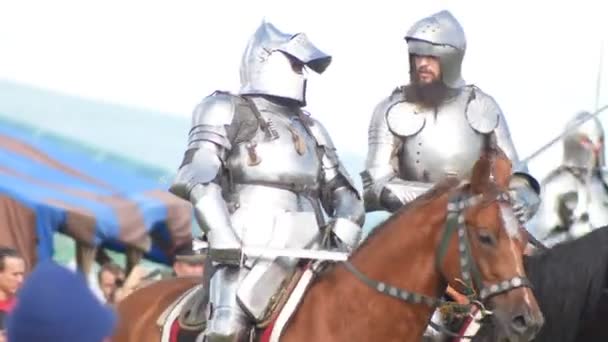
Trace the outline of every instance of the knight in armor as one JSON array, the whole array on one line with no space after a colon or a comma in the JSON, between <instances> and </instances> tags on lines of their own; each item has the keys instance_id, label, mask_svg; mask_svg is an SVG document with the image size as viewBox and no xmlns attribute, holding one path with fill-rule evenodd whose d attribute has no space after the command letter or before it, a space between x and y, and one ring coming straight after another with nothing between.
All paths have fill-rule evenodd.
<instances>
[{"instance_id":1,"label":"knight in armor","mask_svg":"<svg viewBox=\"0 0 608 342\"><path fill-rule=\"evenodd\" d=\"M606 182L604 167L604 131L602 125L598 119L587 112L579 112L566 125L567 134L563 138L563 159L561 164L549 173L541 183L542 203L532 225L532 231L535 236L550 245L562 241L579 237L596 228L608 225L608 189Z\"/></svg>"},{"instance_id":2,"label":"knight in armor","mask_svg":"<svg viewBox=\"0 0 608 342\"><path fill-rule=\"evenodd\" d=\"M518 167L519 162L505 117L496 101L476 86L466 84L461 74L461 67L466 48L465 32L457 20L449 11L441 11L414 23L405 36L409 51L410 83L396 89L375 107L368 130L368 152L364 170L361 174L364 188L364 204L367 212L382 211L394 212L427 191L446 176L454 176L464 179L468 178L486 143L496 143L511 160L514 166ZM511 195L516 215L521 222L527 222L535 213L539 205L539 185L524 166L514 170L510 183ZM437 313L432 320L438 320Z\"/></svg>"},{"instance_id":3,"label":"knight in armor","mask_svg":"<svg viewBox=\"0 0 608 342\"><path fill-rule=\"evenodd\" d=\"M203 99L194 111L187 149L171 191L193 203L196 218L209 242L208 257L213 262L213 272L209 281L209 315L204 336L204 341L248 341L251 326L267 318L274 297L296 269L298 260L293 258L249 258L241 252L244 247L251 246L279 249L325 248L325 240L333 241L330 246L349 252L358 245L365 214L362 199L340 159L329 135L322 124L303 110L306 104L306 87L305 68L322 74L331 63L331 56L318 49L303 33L291 34L282 32L269 22L263 22L250 39L242 57L240 91L236 94L218 91Z\"/></svg>"}]
</instances>

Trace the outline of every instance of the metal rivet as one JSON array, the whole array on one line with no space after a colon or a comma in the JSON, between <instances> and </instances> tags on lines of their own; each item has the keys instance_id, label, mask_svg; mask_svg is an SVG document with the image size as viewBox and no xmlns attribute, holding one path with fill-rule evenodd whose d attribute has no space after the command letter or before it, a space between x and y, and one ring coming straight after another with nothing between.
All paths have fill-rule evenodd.
<instances>
[{"instance_id":1,"label":"metal rivet","mask_svg":"<svg viewBox=\"0 0 608 342\"><path fill-rule=\"evenodd\" d=\"M392 296L397 296L398 294L398 290L396 288L392 287L390 287L389 290L389 294Z\"/></svg>"},{"instance_id":2,"label":"metal rivet","mask_svg":"<svg viewBox=\"0 0 608 342\"><path fill-rule=\"evenodd\" d=\"M412 300L416 303L420 303L421 302L421 298L420 295L414 293L413 296Z\"/></svg>"},{"instance_id":3,"label":"metal rivet","mask_svg":"<svg viewBox=\"0 0 608 342\"><path fill-rule=\"evenodd\" d=\"M492 286L491 284L490 291L493 293L498 291L499 289L498 285L497 284L493 284Z\"/></svg>"},{"instance_id":4,"label":"metal rivet","mask_svg":"<svg viewBox=\"0 0 608 342\"><path fill-rule=\"evenodd\" d=\"M522 285L523 282L521 278L517 277L515 278L513 278L511 282L512 284L512 286L518 287Z\"/></svg>"},{"instance_id":5,"label":"metal rivet","mask_svg":"<svg viewBox=\"0 0 608 342\"><path fill-rule=\"evenodd\" d=\"M384 292L384 291L386 287L387 286L383 283L378 283L377 286L377 290L380 292Z\"/></svg>"}]
</instances>

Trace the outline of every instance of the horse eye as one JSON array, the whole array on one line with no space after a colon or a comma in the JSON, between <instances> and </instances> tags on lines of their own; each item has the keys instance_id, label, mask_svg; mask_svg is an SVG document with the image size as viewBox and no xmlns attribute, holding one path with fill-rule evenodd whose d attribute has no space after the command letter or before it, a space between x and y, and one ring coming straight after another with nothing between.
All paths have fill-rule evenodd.
<instances>
[{"instance_id":1,"label":"horse eye","mask_svg":"<svg viewBox=\"0 0 608 342\"><path fill-rule=\"evenodd\" d=\"M496 240L494 236L489 232L485 230L479 230L477 235L480 242L485 245L488 246L495 246L496 244Z\"/></svg>"}]
</instances>

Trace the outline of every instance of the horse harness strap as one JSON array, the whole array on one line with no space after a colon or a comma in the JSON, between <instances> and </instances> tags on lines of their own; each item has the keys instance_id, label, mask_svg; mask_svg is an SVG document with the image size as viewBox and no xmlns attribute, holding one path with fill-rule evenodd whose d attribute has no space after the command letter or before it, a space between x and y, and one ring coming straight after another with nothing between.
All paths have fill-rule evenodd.
<instances>
[{"instance_id":1,"label":"horse harness strap","mask_svg":"<svg viewBox=\"0 0 608 342\"><path fill-rule=\"evenodd\" d=\"M366 285L377 290L377 291L387 295L413 304L419 304L423 303L431 307L439 306L448 302L443 299L439 299L401 289L388 284L371 279L358 270L354 265L348 261L343 262L347 269Z\"/></svg>"},{"instance_id":2,"label":"horse harness strap","mask_svg":"<svg viewBox=\"0 0 608 342\"><path fill-rule=\"evenodd\" d=\"M446 223L446 229L442 238L436 260L436 267L441 272L443 259L447 251L452 234L456 231L458 232L458 247L460 256L459 258L462 276L462 280L466 286L467 296L474 296L473 288L480 289L479 298L482 302L491 297L511 290L523 286L529 287L533 286L527 278L518 276L512 278L486 287L484 286L478 269L472 257L470 242L467 234L465 222L464 209L480 204L483 199L483 195L477 195L466 198L461 195L457 195L450 199L448 206L448 217ZM497 195L496 201L509 202L510 198L507 192L502 192Z\"/></svg>"},{"instance_id":3,"label":"horse harness strap","mask_svg":"<svg viewBox=\"0 0 608 342\"><path fill-rule=\"evenodd\" d=\"M472 259L471 248L466 229L464 214L464 209L480 204L483 199L483 195L477 195L466 198L459 195L450 199L448 206L448 216L444 233L441 240L436 260L436 266L439 272L445 278L441 270L442 261L447 251L451 237L455 231L458 231L460 262L462 277L467 290L466 294L474 305L480 305L482 311L486 311L479 301L473 300L476 296L473 285L480 289L479 298L481 302L493 296L521 287L532 287L531 282L525 277L518 276L484 288L479 271ZM412 292L369 278L348 261L343 261L345 268L366 285L388 296L413 304L424 304L432 308L438 307L443 305L458 306L470 308L472 304L457 304L441 298L435 298L422 294ZM430 321L429 323L434 329L453 337L471 338L474 336L462 336L452 332ZM506 193L500 193L495 200L508 202L510 196Z\"/></svg>"}]
</instances>

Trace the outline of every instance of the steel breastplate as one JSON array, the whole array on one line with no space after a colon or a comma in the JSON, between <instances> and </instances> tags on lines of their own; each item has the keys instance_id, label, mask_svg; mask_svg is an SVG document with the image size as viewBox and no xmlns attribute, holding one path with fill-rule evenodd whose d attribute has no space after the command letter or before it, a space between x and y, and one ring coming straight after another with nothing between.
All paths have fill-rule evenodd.
<instances>
[{"instance_id":1,"label":"steel breastplate","mask_svg":"<svg viewBox=\"0 0 608 342\"><path fill-rule=\"evenodd\" d=\"M269 126L269 130L258 129L253 138L241 142L234 146L226 161L226 165L230 172L232 182L236 184L254 184L282 188L298 192L313 192L317 190L321 164L318 154L316 141L308 133L296 113L279 112L275 109L259 108L260 113Z\"/></svg>"},{"instance_id":2,"label":"steel breastplate","mask_svg":"<svg viewBox=\"0 0 608 342\"><path fill-rule=\"evenodd\" d=\"M398 102L387 111L387 121L390 129L401 141L402 145L398 155L400 176L407 180L427 182L436 182L442 179L447 175L453 175L459 177L468 177L475 162L479 159L484 142L482 133L484 129L474 128L476 117L484 113L467 113L468 92L463 92L437 108L437 112L433 109L421 108L412 103L404 102Z\"/></svg>"}]
</instances>

